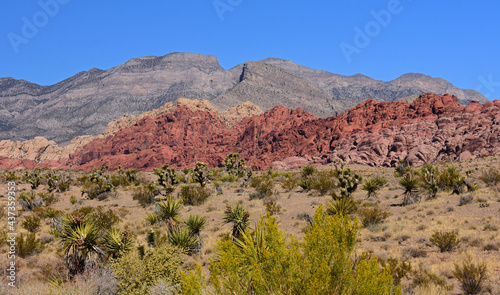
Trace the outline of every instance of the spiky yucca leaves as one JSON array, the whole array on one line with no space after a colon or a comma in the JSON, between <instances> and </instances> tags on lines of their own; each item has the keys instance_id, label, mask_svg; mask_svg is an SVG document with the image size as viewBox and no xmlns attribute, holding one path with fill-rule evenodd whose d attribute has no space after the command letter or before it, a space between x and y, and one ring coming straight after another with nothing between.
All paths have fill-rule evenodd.
<instances>
[{"instance_id":1,"label":"spiky yucca leaves","mask_svg":"<svg viewBox=\"0 0 500 295\"><path fill-rule=\"evenodd\" d=\"M174 227L179 223L180 213L182 206L182 200L178 199L176 200L172 198L168 198L168 199L157 204L157 210L156 214L158 215L158 219L166 223L168 230L170 230Z\"/></svg>"},{"instance_id":2,"label":"spiky yucca leaves","mask_svg":"<svg viewBox=\"0 0 500 295\"><path fill-rule=\"evenodd\" d=\"M156 224L159 220L159 217L157 213L148 213L145 218L147 222L151 225L152 225Z\"/></svg>"},{"instance_id":3,"label":"spiky yucca leaves","mask_svg":"<svg viewBox=\"0 0 500 295\"><path fill-rule=\"evenodd\" d=\"M419 179L414 176L412 172L408 172L400 179L399 184L403 187L404 191L403 196L404 194L403 205L409 205L414 203L418 201L419 199L418 193L419 183L420 185Z\"/></svg>"},{"instance_id":4,"label":"spiky yucca leaves","mask_svg":"<svg viewBox=\"0 0 500 295\"><path fill-rule=\"evenodd\" d=\"M71 215L63 217L62 221L61 232L58 236L58 238L62 244L65 254L65 260L71 276L82 273L88 268L96 266L101 260L105 254L104 250L102 248L102 241L101 234L97 226L89 219L82 218L82 216L73 216Z\"/></svg>"},{"instance_id":5,"label":"spiky yucca leaves","mask_svg":"<svg viewBox=\"0 0 500 295\"><path fill-rule=\"evenodd\" d=\"M224 224L233 223L232 233L233 238L239 238L242 232L248 227L249 223L249 219L250 215L240 203L238 203L235 208L228 206L224 212Z\"/></svg>"},{"instance_id":6,"label":"spiky yucca leaves","mask_svg":"<svg viewBox=\"0 0 500 295\"><path fill-rule=\"evenodd\" d=\"M116 258L120 257L124 254L133 249L133 240L130 234L127 230L122 230L114 228L107 232L103 239L103 245L106 251L111 258Z\"/></svg>"},{"instance_id":7,"label":"spiky yucca leaves","mask_svg":"<svg viewBox=\"0 0 500 295\"><path fill-rule=\"evenodd\" d=\"M184 222L192 235L199 235L201 230L205 228L207 224L206 218L198 215L190 215Z\"/></svg>"},{"instance_id":8,"label":"spiky yucca leaves","mask_svg":"<svg viewBox=\"0 0 500 295\"><path fill-rule=\"evenodd\" d=\"M357 210L357 205L355 201L350 197L343 197L343 198L331 200L327 205L327 210L326 210L329 215L349 215L355 213Z\"/></svg>"},{"instance_id":9,"label":"spiky yucca leaves","mask_svg":"<svg viewBox=\"0 0 500 295\"><path fill-rule=\"evenodd\" d=\"M371 197L376 197L377 193L377 191L381 189L386 183L387 185L387 180L383 178L379 177L375 177L373 178L367 179L361 189L367 192L367 199Z\"/></svg>"},{"instance_id":10,"label":"spiky yucca leaves","mask_svg":"<svg viewBox=\"0 0 500 295\"><path fill-rule=\"evenodd\" d=\"M179 247L186 251L187 254L191 254L198 248L199 242L199 236L191 234L188 228L182 227L177 227L170 231L169 230L168 240L171 245Z\"/></svg>"}]
</instances>

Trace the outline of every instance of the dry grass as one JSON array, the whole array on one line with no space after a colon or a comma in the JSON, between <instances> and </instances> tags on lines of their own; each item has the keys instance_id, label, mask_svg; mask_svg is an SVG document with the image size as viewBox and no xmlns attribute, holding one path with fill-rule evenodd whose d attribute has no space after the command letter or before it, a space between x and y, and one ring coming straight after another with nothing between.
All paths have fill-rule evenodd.
<instances>
[{"instance_id":1,"label":"dry grass","mask_svg":"<svg viewBox=\"0 0 500 295\"><path fill-rule=\"evenodd\" d=\"M351 164L351 169L365 178L380 176L388 179L388 184L379 191L376 200L370 200L391 214L382 224L361 228L357 253L370 252L381 260L392 258L409 261L414 267L421 263L426 266L428 270L441 277L454 286L450 293L435 285L414 289L411 294L456 294L460 292L457 282L450 273L453 266L466 251L487 262L490 278L488 282L492 294L500 294L500 253L497 249L500 245L500 199L497 193L476 179L481 188L473 193L475 202L458 207L460 196L453 195L449 192L440 192L435 199L404 207L400 206L403 190L401 190L391 168L377 168ZM206 217L208 225L202 233L203 247L201 254L189 259L202 265L206 275L210 258L216 254L217 239L222 235L231 231L231 225L222 223L223 213L227 205L233 206L240 201L251 214L251 227L266 213L263 201L258 199L250 200L249 195L255 190L250 187L243 187L237 182L220 182L224 193L220 195L213 194L202 206L185 206L182 211L182 218L186 218L190 214L197 214ZM103 201L82 199L79 187L73 186L69 191L58 194L59 200L50 206L55 209L67 213L85 206L101 206L113 209L122 219L118 226L123 228L127 225L136 237L136 244L146 244L145 236L148 226L145 220L146 214L155 211L153 206L143 208L131 198L133 190L129 188L119 188L115 197ZM276 200L282 209L277 218L280 228L302 240L304 236L303 230L307 225L305 214L313 215L319 205L324 205L331 197L319 196L315 193L301 191L300 187L285 192L276 177L274 189L277 191ZM48 243L42 254L26 259L19 259L23 269L19 272L19 278L23 288L12 294L48 294L49 288L47 284L36 279L35 274L42 263L48 259L57 259L58 242L47 236L50 226L45 218L36 237L42 237ZM429 240L434 231L452 231L457 229L461 242L456 250L448 253L441 253ZM492 157L453 163L464 174L465 170L473 170L473 179L479 177L482 170L491 167L500 168L500 155ZM84 286L80 289L82 282L77 281L67 286L64 291L49 289L55 294L86 294ZM366 193L358 189L353 198L364 202ZM31 191L29 184L20 184L18 191ZM5 258L6 247L3 242L0 246L0 255ZM0 195L6 196L6 185L0 184ZM156 179L151 173L145 173L142 177L148 180ZM47 191L46 185L41 185L35 192ZM6 197L1 197L0 206L6 206ZM1 222L0 231L6 229L6 222ZM402 284L408 288L410 281L404 279ZM75 204L71 204L70 199L74 195L77 200ZM293 174L300 175L300 170L291 170ZM488 207L480 206L480 203L489 203ZM332 167L321 167L319 171L329 169ZM2 259L0 263L4 266L7 259ZM18 225L18 231L25 231ZM178 188L172 195L177 195ZM29 214L20 212L21 216ZM3 281L5 276L0 272Z\"/></svg>"}]
</instances>

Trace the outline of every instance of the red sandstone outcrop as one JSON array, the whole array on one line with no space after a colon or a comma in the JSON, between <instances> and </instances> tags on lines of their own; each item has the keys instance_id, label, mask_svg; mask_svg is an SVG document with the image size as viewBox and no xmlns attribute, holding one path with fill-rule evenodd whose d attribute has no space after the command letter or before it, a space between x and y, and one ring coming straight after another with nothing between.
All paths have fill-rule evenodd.
<instances>
[{"instance_id":1,"label":"red sandstone outcrop","mask_svg":"<svg viewBox=\"0 0 500 295\"><path fill-rule=\"evenodd\" d=\"M178 168L192 166L198 161L206 162L213 167L222 165L225 155L236 151L256 169L265 169L271 166L275 169L298 168L306 164L325 164L339 159L347 162L377 166L391 166L403 158L416 165L426 162L437 162L456 159L467 159L500 153L500 101L496 100L482 105L474 101L465 107L460 105L456 97L448 95L439 96L431 93L420 96L410 104L403 102L380 102L370 99L357 105L346 114L322 119L300 109L291 110L282 106L278 106L262 114L243 118L238 122L244 114L254 114L250 105L232 110L235 119L229 119L203 103L187 101L166 106L160 111L118 124L114 135L96 139L78 148L70 155L66 165L88 170L106 164L113 168L120 163L125 167L136 167L147 171L168 162ZM36 165L48 165L38 155ZM62 158L46 157L47 161L57 160L63 164ZM0 166L5 167L6 160L0 158Z\"/></svg>"}]
</instances>

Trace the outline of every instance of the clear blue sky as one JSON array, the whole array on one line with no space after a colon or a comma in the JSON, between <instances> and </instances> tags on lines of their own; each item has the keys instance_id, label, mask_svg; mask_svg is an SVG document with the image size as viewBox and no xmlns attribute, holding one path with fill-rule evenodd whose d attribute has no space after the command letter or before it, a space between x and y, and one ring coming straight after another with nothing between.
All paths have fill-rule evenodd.
<instances>
[{"instance_id":1,"label":"clear blue sky","mask_svg":"<svg viewBox=\"0 0 500 295\"><path fill-rule=\"evenodd\" d=\"M191 52L216 55L224 68L230 68L245 61L276 57L292 60L302 65L345 75L361 73L376 79L388 81L408 72L417 72L446 79L458 87L479 90L491 99L500 99L500 1L468 1L386 0L326 1L200 0L182 1L152 0L139 1L53 0L41 0L41 4L54 2L44 10L38 1L4 1L0 15L0 77L12 77L46 85L53 84L79 72L93 68L109 69L132 58L148 55L162 55L172 52ZM382 11L378 18L371 13ZM35 25L35 31L29 29Z\"/></svg>"}]
</instances>

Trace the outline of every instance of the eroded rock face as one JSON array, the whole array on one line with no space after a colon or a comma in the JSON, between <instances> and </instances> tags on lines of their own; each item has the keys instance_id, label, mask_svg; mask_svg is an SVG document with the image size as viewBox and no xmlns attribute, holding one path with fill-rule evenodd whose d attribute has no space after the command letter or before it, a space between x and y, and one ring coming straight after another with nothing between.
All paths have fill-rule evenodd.
<instances>
[{"instance_id":1,"label":"eroded rock face","mask_svg":"<svg viewBox=\"0 0 500 295\"><path fill-rule=\"evenodd\" d=\"M131 120L127 119L114 134L101 137L75 147L64 163L63 151L60 157L40 157L41 147L33 148L28 159L35 161L37 165L46 165L52 161L88 170L105 165L115 168L120 162L123 167L136 167L147 171L167 163L179 168L194 166L197 161L207 162L212 167L221 166L227 153L238 152L255 169L279 169L298 168L306 164L324 165L336 160L374 166L392 166L400 159L406 159L414 165L457 159L467 159L500 153L500 101L489 102L483 105L473 101L465 107L460 105L455 96L428 93L419 97L410 104L403 101L391 102L378 102L372 99L359 104L347 113L336 117L318 118L300 108L293 110L278 106L260 115L252 114L259 111L249 105L234 108L232 120L226 112L220 113L203 102L184 101L164 106L162 110ZM5 167L6 159L0 159L0 166ZM253 115L240 120L239 116ZM10 159L27 159L18 157L11 156ZM38 145L52 146L45 142Z\"/></svg>"}]
</instances>

